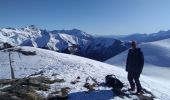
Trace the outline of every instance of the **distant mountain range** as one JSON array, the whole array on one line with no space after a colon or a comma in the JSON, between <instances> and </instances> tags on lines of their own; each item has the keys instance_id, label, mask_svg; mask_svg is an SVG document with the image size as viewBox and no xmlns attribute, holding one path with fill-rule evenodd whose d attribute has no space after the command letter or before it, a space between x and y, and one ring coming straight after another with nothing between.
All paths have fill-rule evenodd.
<instances>
[{"instance_id":1,"label":"distant mountain range","mask_svg":"<svg viewBox=\"0 0 170 100\"><path fill-rule=\"evenodd\" d=\"M90 35L78 29L66 30L53 30L51 31L39 28L34 25L30 25L23 28L10 28L12 27L6 28L0 28L0 42L4 43L5 42L6 42L15 46L29 46L33 47L42 48L59 52L66 53L71 53L70 47L71 48L76 47L74 54L85 57L101 61L104 61L126 50L130 47L130 45L129 41L134 40L135 40L139 42L150 42L165 39L170 38L170 30L166 31L161 31L157 33L147 34L140 34L138 33L129 35L105 36L98 36L98 37Z\"/></svg>"},{"instance_id":2,"label":"distant mountain range","mask_svg":"<svg viewBox=\"0 0 170 100\"><path fill-rule=\"evenodd\" d=\"M23 46L29 46L34 47L47 49L59 52L65 53L69 53L70 47L76 46L77 47L75 54L81 56L86 57L97 60L103 61L118 54L123 51L129 48L129 44L128 42L124 42L116 39L111 38L99 37L97 38L88 34L87 33L77 29L67 30L57 30L49 31L44 29L40 29L38 28L34 25L30 25L23 28L1 28L0 31L0 42L6 42L13 45L18 46L18 45Z\"/></svg>"},{"instance_id":3,"label":"distant mountain range","mask_svg":"<svg viewBox=\"0 0 170 100\"><path fill-rule=\"evenodd\" d=\"M146 34L136 33L128 35L122 35L108 36L109 37L110 37L121 40L126 41L137 40L135 41L142 42L151 42L159 40L166 39L170 38L170 30L166 31L160 31L156 33Z\"/></svg>"}]
</instances>

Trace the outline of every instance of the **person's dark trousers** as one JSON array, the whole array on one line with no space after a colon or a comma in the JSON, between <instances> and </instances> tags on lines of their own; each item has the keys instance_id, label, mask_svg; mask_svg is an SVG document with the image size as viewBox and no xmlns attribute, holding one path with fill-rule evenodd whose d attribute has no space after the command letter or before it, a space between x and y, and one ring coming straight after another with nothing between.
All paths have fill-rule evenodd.
<instances>
[{"instance_id":1,"label":"person's dark trousers","mask_svg":"<svg viewBox=\"0 0 170 100\"><path fill-rule=\"evenodd\" d=\"M137 92L140 92L142 88L139 80L140 76L140 74L131 72L128 72L128 80L132 89L135 89L135 84L136 82ZM134 83L134 81L135 81L135 82Z\"/></svg>"}]
</instances>

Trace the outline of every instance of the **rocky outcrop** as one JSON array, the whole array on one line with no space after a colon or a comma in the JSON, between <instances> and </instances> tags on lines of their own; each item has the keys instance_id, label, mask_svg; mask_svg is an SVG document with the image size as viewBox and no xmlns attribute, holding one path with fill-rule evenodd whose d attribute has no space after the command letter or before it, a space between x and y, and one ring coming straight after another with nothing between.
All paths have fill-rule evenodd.
<instances>
[{"instance_id":1,"label":"rocky outcrop","mask_svg":"<svg viewBox=\"0 0 170 100\"><path fill-rule=\"evenodd\" d=\"M60 92L59 90L58 93L59 94L54 96L55 95L53 94L58 94L56 93L52 93L51 92L47 98L39 95L36 91L48 91L50 88L50 84L53 84L57 82L64 82L63 80L61 81L61 79L52 80L43 76L40 76L36 77L29 77L17 79L6 79L0 80L0 100L47 100L51 100L52 97L56 99L56 98L61 97L59 98L63 97L66 98L68 94L67 93L65 88L65 92L63 88ZM49 96L52 94L54 95L52 96Z\"/></svg>"}]
</instances>

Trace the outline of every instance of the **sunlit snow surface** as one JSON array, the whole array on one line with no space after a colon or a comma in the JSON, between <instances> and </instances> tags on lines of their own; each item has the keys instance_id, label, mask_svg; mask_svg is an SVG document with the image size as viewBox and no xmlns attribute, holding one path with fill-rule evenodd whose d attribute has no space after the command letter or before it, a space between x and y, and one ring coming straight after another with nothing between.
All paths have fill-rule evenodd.
<instances>
[{"instance_id":1,"label":"sunlit snow surface","mask_svg":"<svg viewBox=\"0 0 170 100\"><path fill-rule=\"evenodd\" d=\"M27 76L36 72L43 71L45 76L54 79L58 78L63 79L67 82L61 83L52 84L49 92L51 91L55 91L55 89L63 87L70 87L71 89L69 99L74 100L86 100L104 100L113 99L113 93L112 92L110 88L106 87L98 87L97 86L96 91L88 93L83 92L88 90L82 86L86 83L86 78L90 76L91 77L95 78L99 82L105 82L105 76L109 74L114 74L122 81L126 84L128 84L126 76L127 73L121 68L115 66L92 60L81 57L59 53L47 50L40 49L31 47L23 47L21 48L27 51L36 51L37 55L33 56L26 56L16 52L12 52L12 55L11 55L13 62L12 64L15 71L15 76L18 78ZM142 85L142 86L153 92L157 99L162 99L166 100L170 99L170 86L168 81L166 80L160 80L156 78L150 77L144 75L141 77ZM8 56L8 52L6 52L0 51L0 79L9 78L10 78L10 69ZM71 81L75 80L79 75L80 77L80 82L74 85L70 83ZM118 97L114 97L114 99L122 99ZM44 93L40 91L39 91L39 93ZM46 95L46 93L43 94ZM127 99L129 98L124 98Z\"/></svg>"},{"instance_id":2,"label":"sunlit snow surface","mask_svg":"<svg viewBox=\"0 0 170 100\"><path fill-rule=\"evenodd\" d=\"M142 83L149 84L151 85L150 88L154 88L152 90L156 95L162 99L170 99L170 72L170 47L169 42L170 44L170 39L164 39L166 40L156 41L157 42L144 43L138 46L142 49L142 50L144 54L145 59L145 63L143 73L142 72L143 77L146 76L144 79L142 78L141 77ZM122 68L125 69L127 56L128 52L128 50L106 61L105 62L109 64L117 66ZM167 93L167 97L166 95L161 95L161 93ZM155 81L153 83L149 81ZM146 81L146 79L147 77L148 81ZM157 84L158 82L160 85L160 86ZM141 84L143 85L145 84ZM159 93L160 91L160 95Z\"/></svg>"}]
</instances>

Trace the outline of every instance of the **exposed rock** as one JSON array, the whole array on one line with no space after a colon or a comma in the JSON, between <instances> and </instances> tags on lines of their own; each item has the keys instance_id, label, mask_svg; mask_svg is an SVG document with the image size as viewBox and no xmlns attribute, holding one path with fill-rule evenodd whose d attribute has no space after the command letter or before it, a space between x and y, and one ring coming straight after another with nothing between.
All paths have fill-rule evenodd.
<instances>
[{"instance_id":1,"label":"exposed rock","mask_svg":"<svg viewBox=\"0 0 170 100\"><path fill-rule=\"evenodd\" d=\"M84 87L88 89L88 91L94 91L96 86L96 84L95 83L91 84L90 83L86 83L85 82Z\"/></svg>"},{"instance_id":2,"label":"exposed rock","mask_svg":"<svg viewBox=\"0 0 170 100\"><path fill-rule=\"evenodd\" d=\"M70 89L69 87L64 87L66 88L61 88L61 90L59 91L54 92L48 95L47 100L68 100L68 93Z\"/></svg>"},{"instance_id":3,"label":"exposed rock","mask_svg":"<svg viewBox=\"0 0 170 100\"><path fill-rule=\"evenodd\" d=\"M21 53L24 55L28 55L26 56L31 55L36 55L36 51L23 51Z\"/></svg>"},{"instance_id":4,"label":"exposed rock","mask_svg":"<svg viewBox=\"0 0 170 100\"><path fill-rule=\"evenodd\" d=\"M1 84L0 93L0 100L44 100L44 97L43 97L36 93L37 90L46 91L48 91L50 88L49 84L52 84L56 82L64 82L64 80L62 79L51 80L51 79L41 76L37 76L39 77L28 77L19 79L15 79L9 80L11 79L6 79L0 80L0 86ZM56 96L58 97L63 96L63 97L67 97L68 93L67 91L66 93L67 87L64 91L64 89L61 89L61 95ZM10 86L7 86L8 85Z\"/></svg>"},{"instance_id":5,"label":"exposed rock","mask_svg":"<svg viewBox=\"0 0 170 100\"><path fill-rule=\"evenodd\" d=\"M1 50L9 48L13 48L14 46L9 43L5 42L6 43L2 43L0 47L0 51Z\"/></svg>"},{"instance_id":6,"label":"exposed rock","mask_svg":"<svg viewBox=\"0 0 170 100\"><path fill-rule=\"evenodd\" d=\"M10 48L6 50L4 50L5 52L8 51L6 52L12 51L16 52L21 53L24 55L28 56L32 56L36 55L36 51L26 51L20 48Z\"/></svg>"},{"instance_id":7,"label":"exposed rock","mask_svg":"<svg viewBox=\"0 0 170 100\"><path fill-rule=\"evenodd\" d=\"M6 92L1 92L0 90L0 100L23 100L21 99L16 96L10 94Z\"/></svg>"},{"instance_id":8,"label":"exposed rock","mask_svg":"<svg viewBox=\"0 0 170 100\"><path fill-rule=\"evenodd\" d=\"M75 80L71 81L71 84L75 84L79 82L80 82L80 77L78 76Z\"/></svg>"},{"instance_id":9,"label":"exposed rock","mask_svg":"<svg viewBox=\"0 0 170 100\"><path fill-rule=\"evenodd\" d=\"M2 86L6 85L13 84L17 81L19 80L17 79L1 79L0 82L1 87Z\"/></svg>"}]
</instances>

